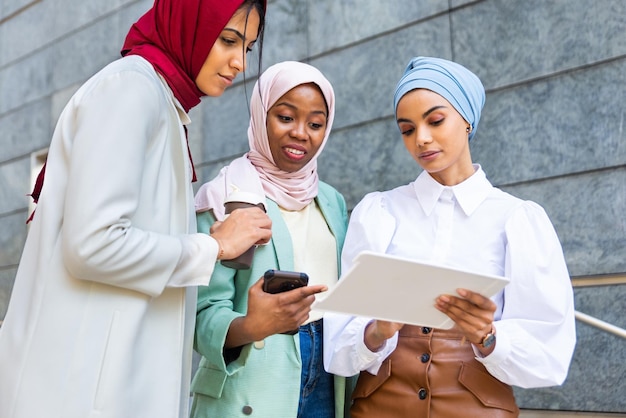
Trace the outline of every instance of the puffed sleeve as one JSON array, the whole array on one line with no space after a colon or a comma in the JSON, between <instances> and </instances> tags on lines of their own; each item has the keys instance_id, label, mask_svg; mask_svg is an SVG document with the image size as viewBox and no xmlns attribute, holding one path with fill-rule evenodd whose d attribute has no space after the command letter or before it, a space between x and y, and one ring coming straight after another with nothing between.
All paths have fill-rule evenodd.
<instances>
[{"instance_id":1,"label":"puffed sleeve","mask_svg":"<svg viewBox=\"0 0 626 418\"><path fill-rule=\"evenodd\" d=\"M376 374L382 363L397 346L397 334L387 341L383 349L377 352L371 352L364 343L364 335L365 327L373 319L332 313L324 313L324 363L327 371L339 375L348 377L357 374L363 370ZM353 259L362 251L367 250L385 253L394 233L396 225L395 219L385 210L384 199L384 193L374 192L365 196L353 210L350 219L342 254L342 272L346 272L350 269Z\"/></svg>"},{"instance_id":2,"label":"puffed sleeve","mask_svg":"<svg viewBox=\"0 0 626 418\"><path fill-rule=\"evenodd\" d=\"M504 227L507 241L505 267L505 275L510 278L510 282L505 289L501 317L495 323L497 340L495 350L485 358L478 358L493 376L506 383L524 388L553 386L562 384L566 377L576 342L573 291L560 243L554 228L543 208L532 202L525 203L514 211Z\"/></svg>"}]
</instances>

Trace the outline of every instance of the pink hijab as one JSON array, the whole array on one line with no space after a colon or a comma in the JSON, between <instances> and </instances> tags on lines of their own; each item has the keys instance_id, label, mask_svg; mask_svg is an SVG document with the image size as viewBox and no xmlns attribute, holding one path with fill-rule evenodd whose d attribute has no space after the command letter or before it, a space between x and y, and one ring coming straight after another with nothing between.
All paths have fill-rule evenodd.
<instances>
[{"instance_id":1,"label":"pink hijab","mask_svg":"<svg viewBox=\"0 0 626 418\"><path fill-rule=\"evenodd\" d=\"M333 124L335 109L334 91L330 83L321 72L311 65L294 61L285 61L269 67L261 76L254 87L250 104L251 117L248 133L250 151L221 170L217 177L201 187L196 195L195 203L197 212L203 212L212 209L218 220L223 219L224 212L223 203L228 194L235 190L250 192L266 196L287 210L300 210L307 206L317 195L318 191L317 159L326 144ZM286 172L276 166L271 153L266 126L268 110L287 92L297 86L305 83L315 83L321 90L329 111L325 134L322 144L312 159L302 168L295 172Z\"/></svg>"}]
</instances>

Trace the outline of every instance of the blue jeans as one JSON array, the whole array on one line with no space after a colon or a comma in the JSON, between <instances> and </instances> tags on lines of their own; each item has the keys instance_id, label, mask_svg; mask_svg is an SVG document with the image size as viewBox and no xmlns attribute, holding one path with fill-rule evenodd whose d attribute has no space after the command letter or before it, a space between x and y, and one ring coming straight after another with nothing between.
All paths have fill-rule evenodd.
<instances>
[{"instance_id":1,"label":"blue jeans","mask_svg":"<svg viewBox=\"0 0 626 418\"><path fill-rule=\"evenodd\" d=\"M301 358L302 362L301 387L298 413L297 418L334 418L334 390L333 375L326 372L323 365L323 334L322 319L318 321L301 326L299 330Z\"/></svg>"}]
</instances>

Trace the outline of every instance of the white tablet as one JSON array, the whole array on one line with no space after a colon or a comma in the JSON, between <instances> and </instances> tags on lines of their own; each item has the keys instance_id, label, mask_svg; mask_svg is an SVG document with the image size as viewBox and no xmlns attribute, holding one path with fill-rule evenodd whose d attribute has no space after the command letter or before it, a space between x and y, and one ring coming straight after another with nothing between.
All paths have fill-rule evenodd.
<instances>
[{"instance_id":1,"label":"white tablet","mask_svg":"<svg viewBox=\"0 0 626 418\"><path fill-rule=\"evenodd\" d=\"M505 277L480 274L448 267L425 263L395 256L364 251L357 256L350 270L344 273L336 285L320 296L311 308L320 311L341 313L428 327L448 329L454 325L453 321L434 307L435 299L442 294L458 295L456 289L463 288L479 293L486 297L493 297L508 284L509 280Z\"/></svg>"}]
</instances>

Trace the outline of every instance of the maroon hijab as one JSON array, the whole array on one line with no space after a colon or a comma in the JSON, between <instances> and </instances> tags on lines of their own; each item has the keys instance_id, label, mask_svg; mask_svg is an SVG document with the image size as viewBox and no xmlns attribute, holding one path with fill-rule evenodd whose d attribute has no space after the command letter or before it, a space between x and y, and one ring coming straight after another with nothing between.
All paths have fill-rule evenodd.
<instances>
[{"instance_id":1,"label":"maroon hijab","mask_svg":"<svg viewBox=\"0 0 626 418\"><path fill-rule=\"evenodd\" d=\"M186 112L200 103L200 99L204 94L198 89L195 80L220 33L244 0L155 0L153 7L149 10L130 28L121 51L121 55L139 55L151 63L157 72L163 76ZM197 180L191 152L187 143L189 156L193 170L192 183Z\"/></svg>"},{"instance_id":2,"label":"maroon hijab","mask_svg":"<svg viewBox=\"0 0 626 418\"><path fill-rule=\"evenodd\" d=\"M204 94L196 87L195 80L211 49L222 30L243 2L243 0L155 0L153 7L141 17L130 29L121 51L122 56L131 55L140 55L152 64L158 73L163 76L186 112L200 103L200 99Z\"/></svg>"},{"instance_id":3,"label":"maroon hijab","mask_svg":"<svg viewBox=\"0 0 626 418\"><path fill-rule=\"evenodd\" d=\"M163 76L186 112L200 103L200 99L204 94L196 87L195 80L220 33L244 0L155 0L153 7L149 10L130 28L121 51L121 55L140 55L152 64L157 72ZM44 164L37 178L31 197L37 203L43 186L46 164ZM195 169L191 160L193 172L192 181L196 181ZM26 222L30 223L34 215L34 210ZM190 161L191 154L188 147Z\"/></svg>"}]
</instances>

